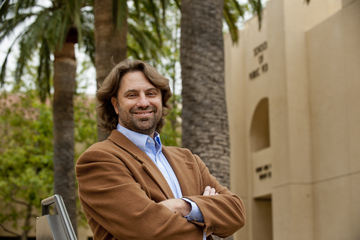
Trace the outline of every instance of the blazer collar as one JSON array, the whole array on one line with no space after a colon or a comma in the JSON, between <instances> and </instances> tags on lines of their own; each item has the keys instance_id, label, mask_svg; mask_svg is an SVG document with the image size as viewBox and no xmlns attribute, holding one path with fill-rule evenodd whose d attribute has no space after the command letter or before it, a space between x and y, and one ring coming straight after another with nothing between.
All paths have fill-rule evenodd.
<instances>
[{"instance_id":1,"label":"blazer collar","mask_svg":"<svg viewBox=\"0 0 360 240\"><path fill-rule=\"evenodd\" d=\"M155 164L146 154L124 135L115 129L111 133L108 139L113 142L119 147L125 151L130 155L136 160L141 163L144 170L157 184L167 198L175 198L166 180L158 168ZM175 172L176 176L178 174Z\"/></svg>"}]
</instances>

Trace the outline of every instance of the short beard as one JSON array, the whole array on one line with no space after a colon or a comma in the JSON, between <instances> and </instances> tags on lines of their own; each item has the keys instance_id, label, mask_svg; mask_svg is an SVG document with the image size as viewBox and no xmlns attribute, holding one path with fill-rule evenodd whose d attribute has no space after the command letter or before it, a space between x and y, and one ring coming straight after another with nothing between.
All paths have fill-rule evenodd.
<instances>
[{"instance_id":1,"label":"short beard","mask_svg":"<svg viewBox=\"0 0 360 240\"><path fill-rule=\"evenodd\" d=\"M119 115L118 114L119 122L121 122L122 123L124 127L135 132L142 133L140 134L150 135L154 133L158 125L161 120L162 114L162 110L160 110L160 114L158 114L158 109L154 107L139 108L135 109L130 109L130 114L126 114L122 108L118 105L118 109ZM149 110L153 111L154 117L152 118L149 117L140 119L141 120L134 120L133 115L134 117L134 112L138 110Z\"/></svg>"}]
</instances>

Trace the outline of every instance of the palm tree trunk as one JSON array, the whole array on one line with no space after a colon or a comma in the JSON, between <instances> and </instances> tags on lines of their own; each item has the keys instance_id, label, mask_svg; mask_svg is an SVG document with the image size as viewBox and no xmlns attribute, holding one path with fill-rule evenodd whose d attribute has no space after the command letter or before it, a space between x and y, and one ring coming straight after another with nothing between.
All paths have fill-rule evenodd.
<instances>
[{"instance_id":1,"label":"palm tree trunk","mask_svg":"<svg viewBox=\"0 0 360 240\"><path fill-rule=\"evenodd\" d=\"M110 72L114 65L115 64L126 59L127 43L127 19L125 18L120 31L118 28L116 28L114 23L113 16L113 0L94 0L94 9L95 31L95 61L96 73L97 87L102 84L103 81ZM98 128L98 140L100 141L104 140L108 137L109 133L104 132ZM98 117L97 121L100 123L100 119Z\"/></svg>"},{"instance_id":2,"label":"palm tree trunk","mask_svg":"<svg viewBox=\"0 0 360 240\"><path fill-rule=\"evenodd\" d=\"M76 192L74 166L74 120L73 97L75 93L76 77L76 61L74 47L74 42L66 42L59 51L54 52L54 88L53 111L54 133L54 192L62 196L75 232L77 232L76 212Z\"/></svg>"},{"instance_id":3,"label":"palm tree trunk","mask_svg":"<svg viewBox=\"0 0 360 240\"><path fill-rule=\"evenodd\" d=\"M225 98L224 79L224 52L222 27L223 7L223 1L217 0L205 0L199 1L181 0L181 11L182 15L181 22L181 49L182 83L182 98L183 102L182 115L182 143L183 147L188 148L205 162L211 172L222 185L229 187L229 175L230 153L228 125L227 110Z\"/></svg>"}]
</instances>

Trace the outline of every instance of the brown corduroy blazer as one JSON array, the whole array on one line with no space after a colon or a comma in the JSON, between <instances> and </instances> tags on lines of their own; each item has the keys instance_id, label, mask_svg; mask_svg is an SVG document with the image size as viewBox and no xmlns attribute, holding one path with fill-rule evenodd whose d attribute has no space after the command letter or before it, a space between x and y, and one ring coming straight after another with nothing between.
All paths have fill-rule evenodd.
<instances>
[{"instance_id":1,"label":"brown corduroy blazer","mask_svg":"<svg viewBox=\"0 0 360 240\"><path fill-rule=\"evenodd\" d=\"M76 165L76 174L78 182L80 201L89 224L93 232L95 240L123 239L182 240L202 240L204 228L207 235L213 234L223 237L230 236L244 225L245 219L245 210L242 200L225 187L221 186L209 172L208 169L198 156L192 154L189 150L175 147L163 147L163 152L173 169L178 179L184 197L189 198L197 204L204 217L204 223L189 222L177 212L174 213L158 202L175 197L160 171L150 158L126 137L115 129L107 140L95 144L82 154ZM209 196L201 196L206 186L214 187L219 195Z\"/></svg>"}]
</instances>

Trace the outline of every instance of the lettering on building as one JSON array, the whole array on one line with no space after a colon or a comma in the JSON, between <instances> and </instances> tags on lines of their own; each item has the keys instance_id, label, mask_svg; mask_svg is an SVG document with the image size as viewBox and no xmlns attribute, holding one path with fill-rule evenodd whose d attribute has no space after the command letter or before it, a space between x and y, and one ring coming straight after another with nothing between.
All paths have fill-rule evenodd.
<instances>
[{"instance_id":1,"label":"lettering on building","mask_svg":"<svg viewBox=\"0 0 360 240\"><path fill-rule=\"evenodd\" d=\"M262 180L267 178L271 178L272 173L271 172L271 164L265 164L267 165L257 167L255 170L255 171L261 181Z\"/></svg>"},{"instance_id":2,"label":"lettering on building","mask_svg":"<svg viewBox=\"0 0 360 240\"><path fill-rule=\"evenodd\" d=\"M267 49L268 45L266 40L265 42L264 42L253 49L254 55L254 57L258 59L259 67L249 73L249 77L251 81L252 80L258 77L262 74L267 72L269 68L269 67L268 63L264 62L265 60L264 54Z\"/></svg>"}]
</instances>

